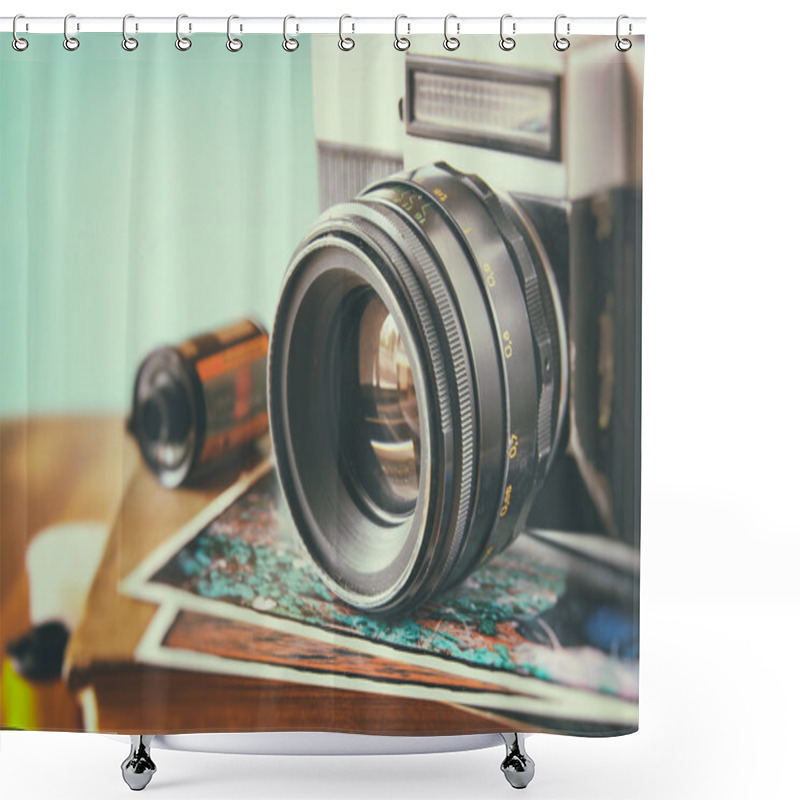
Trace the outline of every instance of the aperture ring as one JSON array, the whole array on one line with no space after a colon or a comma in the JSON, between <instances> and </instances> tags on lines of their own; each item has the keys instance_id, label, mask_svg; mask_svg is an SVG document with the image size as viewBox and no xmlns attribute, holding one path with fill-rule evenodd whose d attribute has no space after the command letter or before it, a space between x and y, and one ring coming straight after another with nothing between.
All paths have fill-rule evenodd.
<instances>
[{"instance_id":1,"label":"aperture ring","mask_svg":"<svg viewBox=\"0 0 800 800\"><path fill-rule=\"evenodd\" d=\"M416 602L434 592L438 583L446 580L462 548L470 516L475 470L476 433L473 386L467 366L465 346L454 308L454 302L441 276L441 269L436 266L426 248L416 240L418 235L395 211L376 203L368 203L369 197L360 197L354 202L336 208L337 213L348 211L346 220L337 219L338 231L355 230L363 242L380 253L383 260L395 270L400 281L407 289L430 352L442 429L452 431L455 438L452 456L458 460L454 490L454 520L447 537L441 536L424 555L424 560ZM443 330L446 339L447 357L442 350L436 330L438 326ZM426 588L430 575L440 574L440 580ZM434 324L429 308L434 309L441 325ZM405 254L397 247L401 242L409 253Z\"/></svg>"},{"instance_id":2,"label":"aperture ring","mask_svg":"<svg viewBox=\"0 0 800 800\"><path fill-rule=\"evenodd\" d=\"M537 421L537 448L535 481L537 485L543 481L555 441L557 407L554 403L559 368L558 339L552 334L555 324L553 313L546 302L547 281L537 260L538 254L531 252L522 235L512 221L498 196L477 176L465 175L462 179L478 194L507 244L523 290L540 367Z\"/></svg>"}]
</instances>

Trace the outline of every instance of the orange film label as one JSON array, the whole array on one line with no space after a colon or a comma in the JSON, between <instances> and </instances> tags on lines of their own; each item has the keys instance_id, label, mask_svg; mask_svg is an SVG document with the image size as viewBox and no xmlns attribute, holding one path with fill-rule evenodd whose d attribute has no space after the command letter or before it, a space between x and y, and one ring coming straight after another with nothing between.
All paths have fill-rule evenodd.
<instances>
[{"instance_id":1,"label":"orange film label","mask_svg":"<svg viewBox=\"0 0 800 800\"><path fill-rule=\"evenodd\" d=\"M200 456L199 463L217 459L248 441L255 439L269 431L268 413L265 411L227 430L211 436L206 439Z\"/></svg>"},{"instance_id":2,"label":"orange film label","mask_svg":"<svg viewBox=\"0 0 800 800\"><path fill-rule=\"evenodd\" d=\"M250 320L242 320L215 331L212 333L218 342L223 345L236 340L245 338L255 333L258 329L256 325Z\"/></svg>"},{"instance_id":3,"label":"orange film label","mask_svg":"<svg viewBox=\"0 0 800 800\"><path fill-rule=\"evenodd\" d=\"M267 358L269 337L264 334L214 354L197 362L196 369L199 378L204 382L244 365L262 358Z\"/></svg>"}]
</instances>

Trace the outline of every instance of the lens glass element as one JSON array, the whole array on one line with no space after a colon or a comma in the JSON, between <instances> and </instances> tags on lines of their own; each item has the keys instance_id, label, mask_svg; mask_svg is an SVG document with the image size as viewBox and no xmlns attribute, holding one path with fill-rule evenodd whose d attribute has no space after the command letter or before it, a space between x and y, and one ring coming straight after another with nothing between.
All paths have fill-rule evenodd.
<instances>
[{"instance_id":1,"label":"lens glass element","mask_svg":"<svg viewBox=\"0 0 800 800\"><path fill-rule=\"evenodd\" d=\"M377 295L370 293L361 314L356 341L359 385L356 433L358 440L355 444L359 459L355 466L356 476L372 502L384 511L394 514L410 514L415 506L419 490L420 462L420 438L419 415L415 388L408 356L395 320Z\"/></svg>"}]
</instances>

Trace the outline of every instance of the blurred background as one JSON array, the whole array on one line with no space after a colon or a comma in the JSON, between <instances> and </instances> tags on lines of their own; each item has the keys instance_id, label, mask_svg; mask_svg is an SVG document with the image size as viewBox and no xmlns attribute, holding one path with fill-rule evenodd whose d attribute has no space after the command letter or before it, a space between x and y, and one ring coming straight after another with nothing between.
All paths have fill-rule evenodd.
<instances>
[{"instance_id":1,"label":"blurred background","mask_svg":"<svg viewBox=\"0 0 800 800\"><path fill-rule=\"evenodd\" d=\"M0 416L48 413L122 411L129 406L136 367L144 354L157 345L175 342L250 314L269 322L287 261L301 236L317 215L317 176L311 100L310 47L302 48L290 59L271 56L280 50L280 36L259 36L233 58L211 37L197 36L189 52L177 51L172 34L149 35L136 53L126 53L115 33L84 36L78 58L67 58L59 36L44 36L19 59L3 37L0 173L2 219L0 297Z\"/></svg>"}]
</instances>

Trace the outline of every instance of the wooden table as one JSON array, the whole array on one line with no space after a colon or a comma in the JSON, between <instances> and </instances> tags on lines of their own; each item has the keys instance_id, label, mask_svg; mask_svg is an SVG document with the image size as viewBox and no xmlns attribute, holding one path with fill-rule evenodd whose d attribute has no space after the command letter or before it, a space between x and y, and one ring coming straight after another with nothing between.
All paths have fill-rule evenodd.
<instances>
[{"instance_id":1,"label":"wooden table","mask_svg":"<svg viewBox=\"0 0 800 800\"><path fill-rule=\"evenodd\" d=\"M45 526L72 520L99 520L110 524L109 539L87 603L88 612L70 640L65 667L66 686L80 699L83 729L124 733L171 733L211 731L351 731L391 734L479 733L514 728L502 718L456 705L334 689L327 690L291 683L158 668L134 662L133 653L157 608L118 594L117 582L157 545L195 515L240 474L236 468L199 488L165 491L141 464L135 445L125 433L121 417L10 420L0 424L0 504L2 508L0 594L3 610L0 645L27 628L28 622L20 612L26 601L23 561L26 542ZM39 729L74 730L76 725L63 714L40 720ZM436 728L424 731L422 721L435 720ZM6 607L7 596L15 601Z\"/></svg>"},{"instance_id":2,"label":"wooden table","mask_svg":"<svg viewBox=\"0 0 800 800\"><path fill-rule=\"evenodd\" d=\"M122 464L135 458L135 448L127 438L120 435L122 420L118 416L21 418L0 420L0 653L8 642L25 633L30 628L28 583L25 568L25 551L28 543L45 528L65 522L92 521L111 525L122 494ZM82 726L79 708L64 684L33 686L39 700L35 717L37 727L47 730L79 730ZM0 706L0 725L6 725L4 709Z\"/></svg>"}]
</instances>

